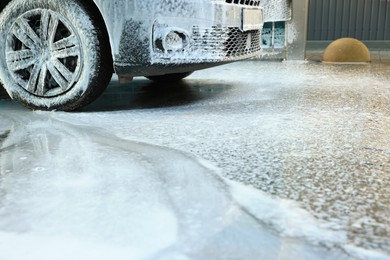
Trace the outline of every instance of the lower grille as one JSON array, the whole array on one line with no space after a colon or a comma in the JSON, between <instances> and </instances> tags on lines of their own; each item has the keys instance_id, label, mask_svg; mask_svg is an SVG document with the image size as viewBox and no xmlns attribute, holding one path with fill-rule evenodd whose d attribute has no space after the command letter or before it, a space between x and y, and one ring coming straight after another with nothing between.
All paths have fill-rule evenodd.
<instances>
[{"instance_id":1,"label":"lower grille","mask_svg":"<svg viewBox=\"0 0 390 260\"><path fill-rule=\"evenodd\" d=\"M237 28L230 28L228 34L229 38L226 43L226 49L228 56L241 56L256 52L261 49L261 35L260 31L252 31L242 32Z\"/></svg>"},{"instance_id":2,"label":"lower grille","mask_svg":"<svg viewBox=\"0 0 390 260\"><path fill-rule=\"evenodd\" d=\"M193 51L197 52L201 51L222 58L234 58L251 54L260 51L261 47L261 33L259 30L242 32L237 28L223 28L214 26L216 27L207 28L193 27L192 47Z\"/></svg>"},{"instance_id":3,"label":"lower grille","mask_svg":"<svg viewBox=\"0 0 390 260\"><path fill-rule=\"evenodd\" d=\"M249 6L260 6L260 0L225 0L226 3L233 4L239 4Z\"/></svg>"}]
</instances>

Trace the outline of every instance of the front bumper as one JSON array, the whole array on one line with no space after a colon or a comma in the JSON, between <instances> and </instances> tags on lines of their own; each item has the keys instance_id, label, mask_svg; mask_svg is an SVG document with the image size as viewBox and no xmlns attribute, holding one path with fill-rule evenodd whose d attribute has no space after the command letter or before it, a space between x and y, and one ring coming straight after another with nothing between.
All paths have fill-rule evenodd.
<instances>
[{"instance_id":1,"label":"front bumper","mask_svg":"<svg viewBox=\"0 0 390 260\"><path fill-rule=\"evenodd\" d=\"M110 21L109 26L112 40L118 37L114 28L115 23L124 24L120 35L120 39L112 41L115 71L120 75L135 76L147 76L190 71L201 69L256 56L261 51L261 34L264 18L263 8L259 6L231 3L224 0L180 0L174 5L167 5L165 0L142 0L150 3L149 8L145 8L144 2L140 3L135 10L141 14L149 14L146 20L144 15L132 15L131 18L118 16L122 21Z\"/></svg>"},{"instance_id":2,"label":"front bumper","mask_svg":"<svg viewBox=\"0 0 390 260\"><path fill-rule=\"evenodd\" d=\"M190 63L213 63L234 61L251 57L257 54L261 49L261 32L264 20L263 9L258 6L253 6L222 2L213 2L208 12L208 17L185 18L160 17L153 23L152 49L151 64Z\"/></svg>"}]
</instances>

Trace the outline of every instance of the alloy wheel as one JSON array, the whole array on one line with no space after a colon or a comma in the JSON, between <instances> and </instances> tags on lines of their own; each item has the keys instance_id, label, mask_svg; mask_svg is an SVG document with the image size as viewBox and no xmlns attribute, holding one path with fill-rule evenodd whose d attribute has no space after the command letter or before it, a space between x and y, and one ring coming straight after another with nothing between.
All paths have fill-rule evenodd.
<instances>
[{"instance_id":1,"label":"alloy wheel","mask_svg":"<svg viewBox=\"0 0 390 260\"><path fill-rule=\"evenodd\" d=\"M54 11L45 9L37 9L27 12L18 17L11 27L7 36L6 55L6 63L11 76L17 84L28 92L36 96L43 97L52 97L66 93L75 85L81 76L83 55L81 40L76 30L68 19L62 15Z\"/></svg>"}]
</instances>

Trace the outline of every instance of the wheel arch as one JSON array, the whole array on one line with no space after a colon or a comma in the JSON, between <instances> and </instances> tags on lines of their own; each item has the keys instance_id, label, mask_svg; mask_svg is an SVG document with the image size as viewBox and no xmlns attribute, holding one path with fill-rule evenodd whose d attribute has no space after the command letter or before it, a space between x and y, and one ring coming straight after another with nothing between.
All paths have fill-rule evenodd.
<instances>
[{"instance_id":1,"label":"wheel arch","mask_svg":"<svg viewBox=\"0 0 390 260\"><path fill-rule=\"evenodd\" d=\"M82 3L81 4L85 5L92 13L94 16L93 18L97 21L101 29L105 39L106 39L106 44L111 48L109 48L111 59L112 68L112 72L114 72L114 67L113 62L114 58L113 56L113 52L110 35L108 29L107 24L102 11L101 10L96 0L84 0L80 2Z\"/></svg>"}]
</instances>

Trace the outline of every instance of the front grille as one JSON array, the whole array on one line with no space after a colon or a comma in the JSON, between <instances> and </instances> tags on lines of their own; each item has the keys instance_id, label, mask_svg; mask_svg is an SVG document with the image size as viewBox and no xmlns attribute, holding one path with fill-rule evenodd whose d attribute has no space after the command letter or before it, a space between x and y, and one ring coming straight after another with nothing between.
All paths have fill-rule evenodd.
<instances>
[{"instance_id":1,"label":"front grille","mask_svg":"<svg viewBox=\"0 0 390 260\"><path fill-rule=\"evenodd\" d=\"M226 3L233 4L238 4L250 6L260 6L260 0L225 0Z\"/></svg>"},{"instance_id":2,"label":"front grille","mask_svg":"<svg viewBox=\"0 0 390 260\"><path fill-rule=\"evenodd\" d=\"M237 58L241 56L245 56L260 51L261 47L261 33L259 30L242 32L239 28L225 28L216 26L209 28L202 28L195 26L197 27L193 27L192 49L196 52L200 50L203 52L212 54L221 58Z\"/></svg>"},{"instance_id":3,"label":"front grille","mask_svg":"<svg viewBox=\"0 0 390 260\"><path fill-rule=\"evenodd\" d=\"M261 48L260 34L261 35L260 31L252 31L242 32L237 28L229 28L228 36L229 37L225 44L226 48L227 56L232 56L234 57L247 55L251 53L259 51Z\"/></svg>"}]
</instances>

